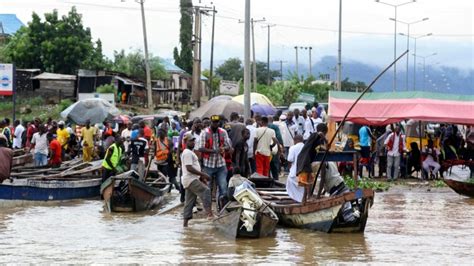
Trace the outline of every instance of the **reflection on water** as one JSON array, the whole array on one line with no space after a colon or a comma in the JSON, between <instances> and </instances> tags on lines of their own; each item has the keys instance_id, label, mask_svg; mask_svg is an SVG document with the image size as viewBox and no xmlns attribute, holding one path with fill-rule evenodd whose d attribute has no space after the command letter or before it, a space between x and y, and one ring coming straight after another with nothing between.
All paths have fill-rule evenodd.
<instances>
[{"instance_id":1,"label":"reflection on water","mask_svg":"<svg viewBox=\"0 0 474 266\"><path fill-rule=\"evenodd\" d=\"M178 263L182 262L205 263L297 263L368 262L406 263L419 262L427 264L452 263L473 263L474 200L462 197L448 190L439 190L435 192L426 192L414 191L377 194L367 225L365 234L328 234L296 229L278 228L275 238L251 240L241 239L237 240L229 239L219 233L205 220L192 220L191 227L183 230L179 212L173 212L160 215L157 211L135 214L111 214L104 212L101 201L79 201L53 206L33 206L17 208L5 208L0 211L0 258L3 263L28 262L33 263L52 262L91 263Z\"/></svg>"}]
</instances>

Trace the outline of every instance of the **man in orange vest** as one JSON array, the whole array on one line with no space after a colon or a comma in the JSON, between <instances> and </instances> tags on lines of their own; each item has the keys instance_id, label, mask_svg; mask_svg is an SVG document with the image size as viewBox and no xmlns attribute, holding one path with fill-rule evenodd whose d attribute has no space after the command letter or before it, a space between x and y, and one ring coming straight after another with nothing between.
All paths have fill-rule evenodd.
<instances>
[{"instance_id":1,"label":"man in orange vest","mask_svg":"<svg viewBox=\"0 0 474 266\"><path fill-rule=\"evenodd\" d=\"M157 164L158 170L164 174L166 176L168 176L168 164L170 152L170 148L169 139L167 138L165 130L163 128L159 128L158 131L158 138L156 139L155 150L155 163Z\"/></svg>"},{"instance_id":2,"label":"man in orange vest","mask_svg":"<svg viewBox=\"0 0 474 266\"><path fill-rule=\"evenodd\" d=\"M399 173L400 159L403 154L405 140L400 131L400 126L396 123L395 129L385 140L384 144L386 145L387 155L387 178L389 182L394 180L398 178ZM392 174L392 166L393 168L393 177Z\"/></svg>"},{"instance_id":3,"label":"man in orange vest","mask_svg":"<svg viewBox=\"0 0 474 266\"><path fill-rule=\"evenodd\" d=\"M219 189L219 204L222 208L226 201L227 189L227 173L226 162L224 156L225 152L230 151L231 147L230 141L227 132L223 129L219 127L220 117L214 114L211 118L211 124L209 128L207 128L201 132L198 149L202 156L203 171L211 177L211 190L215 181Z\"/></svg>"}]
</instances>

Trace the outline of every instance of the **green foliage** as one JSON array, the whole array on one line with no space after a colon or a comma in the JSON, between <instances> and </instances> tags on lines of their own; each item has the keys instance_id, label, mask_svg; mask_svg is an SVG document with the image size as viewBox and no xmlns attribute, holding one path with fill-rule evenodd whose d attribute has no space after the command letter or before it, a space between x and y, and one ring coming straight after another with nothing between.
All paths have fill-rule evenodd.
<instances>
[{"instance_id":1,"label":"green foliage","mask_svg":"<svg viewBox=\"0 0 474 266\"><path fill-rule=\"evenodd\" d=\"M363 82L359 81L353 82L349 81L349 78L345 78L345 79L341 81L341 87L342 91L360 92L366 88L367 88L367 85ZM370 89L369 92L372 92L372 89Z\"/></svg>"},{"instance_id":2,"label":"green foliage","mask_svg":"<svg viewBox=\"0 0 474 266\"><path fill-rule=\"evenodd\" d=\"M44 104L45 102L44 98L40 97L36 97L28 99L27 98L24 102L23 100L22 103L28 104L32 106L40 106Z\"/></svg>"},{"instance_id":3,"label":"green foliage","mask_svg":"<svg viewBox=\"0 0 474 266\"><path fill-rule=\"evenodd\" d=\"M267 84L268 71L267 70L267 64L264 62L257 61L256 63L257 77L257 83L260 84ZM275 78L280 76L280 75L279 71L270 70L270 80L271 82L275 80ZM253 63L252 65L252 72L253 70Z\"/></svg>"},{"instance_id":4,"label":"green foliage","mask_svg":"<svg viewBox=\"0 0 474 266\"><path fill-rule=\"evenodd\" d=\"M61 112L63 111L71 105L73 104L72 100L68 99L64 99L60 101L57 107L58 111Z\"/></svg>"},{"instance_id":5,"label":"green foliage","mask_svg":"<svg viewBox=\"0 0 474 266\"><path fill-rule=\"evenodd\" d=\"M116 88L111 84L105 84L107 85L102 85L96 88L96 92L99 93L114 93L116 92Z\"/></svg>"},{"instance_id":6,"label":"green foliage","mask_svg":"<svg viewBox=\"0 0 474 266\"><path fill-rule=\"evenodd\" d=\"M242 61L238 58L230 58L226 60L226 61L216 68L215 73L223 79L221 80L238 81L242 79L243 79L243 70Z\"/></svg>"},{"instance_id":7,"label":"green foliage","mask_svg":"<svg viewBox=\"0 0 474 266\"><path fill-rule=\"evenodd\" d=\"M371 189L377 191L387 191L390 187L389 183L384 182L374 181L370 179L366 178L361 178L363 179L358 180L358 188L367 189ZM355 189L355 181L352 177L348 176L345 176L344 179L345 184L351 189Z\"/></svg>"},{"instance_id":8,"label":"green foliage","mask_svg":"<svg viewBox=\"0 0 474 266\"><path fill-rule=\"evenodd\" d=\"M127 55L124 50L119 51L121 52L114 51L114 58L111 69L115 71L124 73L132 77L138 78L142 80L146 80L146 72L144 56L141 50L130 51ZM149 65L150 63L151 79L165 79L169 77L160 61L159 57L153 57L150 53Z\"/></svg>"},{"instance_id":9,"label":"green foliage","mask_svg":"<svg viewBox=\"0 0 474 266\"><path fill-rule=\"evenodd\" d=\"M177 47L174 48L173 53L175 64L181 68L188 73L192 75L193 63L193 55L191 43L192 43L192 36L193 32L192 27L193 23L192 18L192 11L193 7L192 0L180 0L180 11L181 15L180 22L180 54Z\"/></svg>"},{"instance_id":10,"label":"green foliage","mask_svg":"<svg viewBox=\"0 0 474 266\"><path fill-rule=\"evenodd\" d=\"M105 60L102 54L102 48L99 40L94 46L89 28L84 28L81 15L77 13L76 8L72 7L68 14L60 18L56 9L51 13L44 14L44 22L37 13L33 13L31 22L25 27L23 27L12 36L4 51L2 56L10 59L20 68L39 68L45 71L58 73L73 74L82 66L95 68L97 69L105 67Z\"/></svg>"},{"instance_id":11,"label":"green foliage","mask_svg":"<svg viewBox=\"0 0 474 266\"><path fill-rule=\"evenodd\" d=\"M212 84L210 84L211 90L211 95L217 95L219 91L219 87L221 79L215 75L213 75ZM207 70L202 71L202 75L209 79L210 81L210 71L206 69Z\"/></svg>"}]
</instances>

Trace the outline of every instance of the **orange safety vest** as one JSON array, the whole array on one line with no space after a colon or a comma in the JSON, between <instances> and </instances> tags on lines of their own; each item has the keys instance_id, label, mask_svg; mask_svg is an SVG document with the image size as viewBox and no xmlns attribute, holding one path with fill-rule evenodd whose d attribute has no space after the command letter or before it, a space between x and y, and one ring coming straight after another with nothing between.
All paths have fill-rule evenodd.
<instances>
[{"instance_id":1,"label":"orange safety vest","mask_svg":"<svg viewBox=\"0 0 474 266\"><path fill-rule=\"evenodd\" d=\"M162 162L167 160L169 155L169 149L168 138L165 138L163 144L160 139L157 139L157 148L156 150L155 157L157 161ZM162 145L162 143L165 147L163 150Z\"/></svg>"},{"instance_id":2,"label":"orange safety vest","mask_svg":"<svg viewBox=\"0 0 474 266\"><path fill-rule=\"evenodd\" d=\"M213 149L213 133L212 133L210 128L207 128L205 132L206 132L206 137L205 148L208 149ZM225 142L223 129L219 128L217 130L219 142L219 147L224 147ZM210 157L210 153L202 152L202 158L204 158L206 159Z\"/></svg>"}]
</instances>

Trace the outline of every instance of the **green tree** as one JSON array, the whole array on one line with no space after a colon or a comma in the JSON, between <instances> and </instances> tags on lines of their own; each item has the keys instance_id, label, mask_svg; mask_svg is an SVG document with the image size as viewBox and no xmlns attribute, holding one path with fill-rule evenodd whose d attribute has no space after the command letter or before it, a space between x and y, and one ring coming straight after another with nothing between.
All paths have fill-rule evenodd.
<instances>
[{"instance_id":1,"label":"green tree","mask_svg":"<svg viewBox=\"0 0 474 266\"><path fill-rule=\"evenodd\" d=\"M268 76L267 69L267 64L264 62L258 61L256 62L257 78L257 83L260 84L267 84L267 74ZM270 80L274 82L275 78L280 76L280 75L279 71L270 70ZM253 68L253 63L252 66Z\"/></svg>"},{"instance_id":2,"label":"green tree","mask_svg":"<svg viewBox=\"0 0 474 266\"><path fill-rule=\"evenodd\" d=\"M211 95L217 95L219 90L219 87L221 79L215 75L213 75L212 84L210 84L211 92L212 92ZM210 81L210 70L205 69L207 70L202 71L202 75L209 79Z\"/></svg>"},{"instance_id":3,"label":"green tree","mask_svg":"<svg viewBox=\"0 0 474 266\"><path fill-rule=\"evenodd\" d=\"M345 78L345 79L341 81L341 90L344 91L356 92L360 92L366 88L367 88L367 85L363 82L360 81L352 82L348 79L350 78ZM372 92L372 89L370 89L369 92Z\"/></svg>"},{"instance_id":4,"label":"green tree","mask_svg":"<svg viewBox=\"0 0 474 266\"><path fill-rule=\"evenodd\" d=\"M243 78L243 70L242 61L238 58L229 58L223 63L218 67L217 67L215 71L216 75L220 76L223 80L238 81Z\"/></svg>"},{"instance_id":5,"label":"green tree","mask_svg":"<svg viewBox=\"0 0 474 266\"><path fill-rule=\"evenodd\" d=\"M192 26L193 25L192 14L193 7L192 0L180 0L180 11L181 15L180 22L180 52L177 47L174 48L173 53L175 64L181 68L188 73L192 75L193 63L193 55L191 43L192 43L192 37L193 33Z\"/></svg>"},{"instance_id":6,"label":"green tree","mask_svg":"<svg viewBox=\"0 0 474 266\"><path fill-rule=\"evenodd\" d=\"M77 12L75 7L72 7L68 14L60 18L56 9L50 13L46 13L44 21L35 13L32 14L32 21L25 27L23 27L13 35L6 47L6 56L19 67L24 68L39 68L47 71L60 73L73 74L86 62L97 61L93 65L102 68L103 66L101 61L104 60L101 49L101 43L99 42L94 46L89 28L84 28L82 21L82 16Z\"/></svg>"},{"instance_id":7,"label":"green tree","mask_svg":"<svg viewBox=\"0 0 474 266\"><path fill-rule=\"evenodd\" d=\"M127 55L124 50L119 51L121 52L114 51L114 59L112 65L111 70L124 73L132 77L138 78L142 80L146 80L145 63L144 56L142 51L138 49L130 52ZM164 79L168 78L168 75L161 63L161 59L150 54L150 59L149 59L151 74L151 79Z\"/></svg>"}]
</instances>

